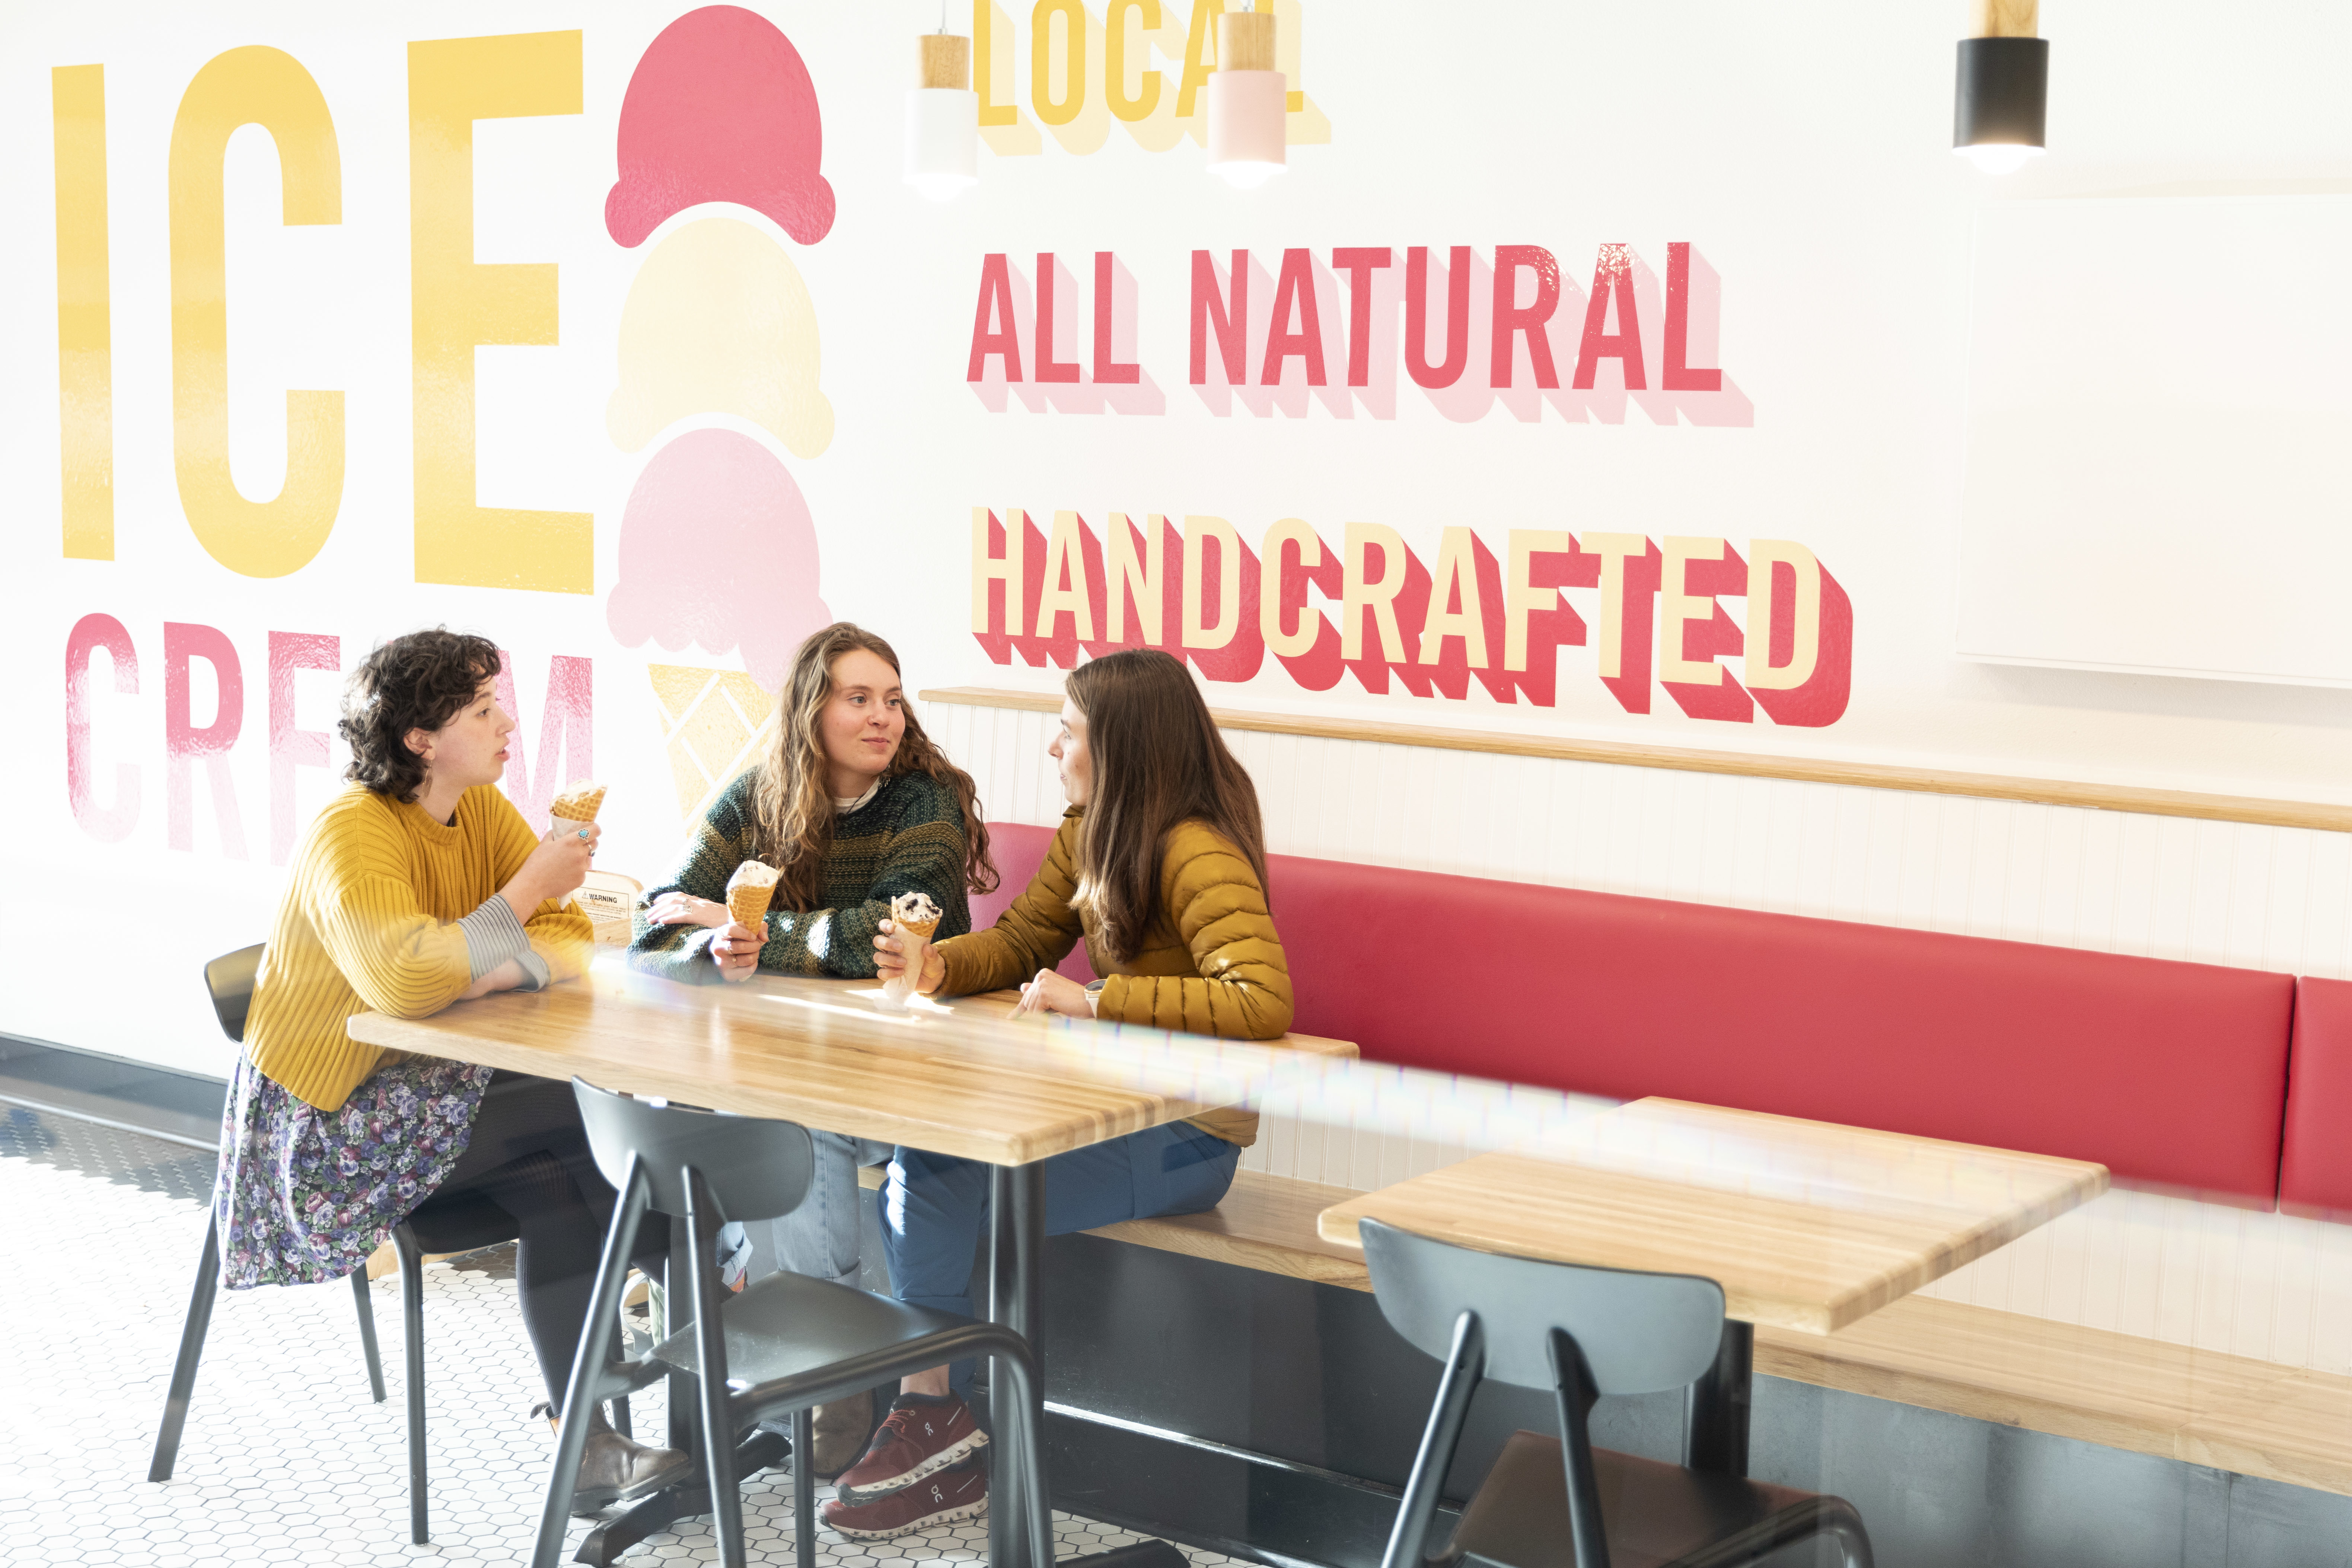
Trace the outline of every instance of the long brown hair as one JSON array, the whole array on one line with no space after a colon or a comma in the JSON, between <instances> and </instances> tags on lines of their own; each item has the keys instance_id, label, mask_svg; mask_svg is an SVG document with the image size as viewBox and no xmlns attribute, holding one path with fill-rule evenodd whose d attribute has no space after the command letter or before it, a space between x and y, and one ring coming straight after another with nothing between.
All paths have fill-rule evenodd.
<instances>
[{"instance_id":1,"label":"long brown hair","mask_svg":"<svg viewBox=\"0 0 2352 1568\"><path fill-rule=\"evenodd\" d=\"M877 656L898 672L901 666L889 644L851 623L838 622L809 636L796 652L778 702L775 742L758 767L748 848L781 872L773 903L782 910L814 909L821 893L823 862L833 838L835 811L820 729L822 711L834 692L833 666L843 654L861 649ZM986 893L999 884L989 853L989 837L972 779L948 761L925 733L909 702L904 709L904 734L884 782L919 771L945 789L961 811L966 848L965 878L970 891Z\"/></svg>"},{"instance_id":2,"label":"long brown hair","mask_svg":"<svg viewBox=\"0 0 2352 1568\"><path fill-rule=\"evenodd\" d=\"M1159 921L1161 861L1168 834L1187 819L1202 821L1236 846L1264 887L1266 871L1260 806L1250 775L1227 749L1190 674L1177 658L1157 649L1128 649L1079 665L1066 679L1066 694L1085 715L1093 780L1077 837L1079 879L1075 903L1096 915L1108 958L1123 963L1140 952L1150 929Z\"/></svg>"}]
</instances>

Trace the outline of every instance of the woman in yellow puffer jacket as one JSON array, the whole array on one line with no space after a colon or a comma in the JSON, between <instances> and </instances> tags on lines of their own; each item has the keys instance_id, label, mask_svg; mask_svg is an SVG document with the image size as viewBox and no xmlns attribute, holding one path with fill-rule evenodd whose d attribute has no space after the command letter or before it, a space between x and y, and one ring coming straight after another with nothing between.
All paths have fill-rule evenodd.
<instances>
[{"instance_id":1,"label":"woman in yellow puffer jacket","mask_svg":"<svg viewBox=\"0 0 2352 1568\"><path fill-rule=\"evenodd\" d=\"M1268 908L1260 811L1251 779L1224 744L1182 663L1158 650L1125 650L1083 665L1067 678L1061 731L1051 749L1071 808L1033 881L993 926L926 949L920 991L960 995L1023 984L1024 1008L1235 1038L1273 1039L1287 1031L1294 1007L1283 950ZM987 1484L971 1457L982 1440L961 1397L971 1363L906 1378L891 1414L824 1510L826 1525L851 1538L879 1538L979 1512ZM1221 1200L1257 1126L1255 1113L1227 1108L1054 1157L1045 1163L1045 1231L1057 1235L1135 1218L1203 1211ZM970 1316L969 1283L990 1183L985 1164L900 1147L888 1168L882 1217L891 1279L899 1300ZM1082 935L1100 983L1084 988L1054 970ZM887 926L875 942L883 977L905 971L895 936Z\"/></svg>"}]
</instances>

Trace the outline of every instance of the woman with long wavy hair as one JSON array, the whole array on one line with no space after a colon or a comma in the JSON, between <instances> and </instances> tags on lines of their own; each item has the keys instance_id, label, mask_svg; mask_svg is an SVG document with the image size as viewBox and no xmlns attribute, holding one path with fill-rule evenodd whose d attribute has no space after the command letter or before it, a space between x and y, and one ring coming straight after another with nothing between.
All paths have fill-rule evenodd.
<instances>
[{"instance_id":1,"label":"woman with long wavy hair","mask_svg":"<svg viewBox=\"0 0 2352 1568\"><path fill-rule=\"evenodd\" d=\"M1024 984L1024 1008L1244 1039L1275 1039L1288 1030L1293 1003L1283 948L1268 908L1261 814L1251 778L1224 744L1189 672L1165 652L1136 648L1082 664L1066 678L1060 731L1051 748L1070 807L1034 879L992 928L929 946L918 984L921 992L960 995ZM843 1477L824 1521L845 1536L875 1539L980 1511L987 1488L971 1453L982 1442L961 1396L971 1363L911 1376L866 1455ZM1197 1212L1218 1203L1257 1126L1254 1112L1224 1109L1063 1154L1045 1162L1045 1231L1056 1235L1134 1218ZM911 1303L969 1314L971 1269L990 1187L985 1165L903 1147L892 1157L884 1194L884 1228L894 1292ZM1100 983L1084 988L1055 970L1082 937ZM894 932L875 939L883 973L905 972Z\"/></svg>"},{"instance_id":2,"label":"woman with long wavy hair","mask_svg":"<svg viewBox=\"0 0 2352 1568\"><path fill-rule=\"evenodd\" d=\"M688 983L748 980L756 972L859 978L876 975L876 940L895 897L919 890L942 910L939 938L970 931L968 894L997 885L974 784L931 742L905 700L897 655L884 639L845 621L814 633L798 647L778 701L774 742L760 763L730 783L694 826L680 858L636 917L632 962L653 973ZM856 1166L887 1158L889 1148L816 1131L817 1166L808 1202L775 1224L772 1245L784 1268L854 1285L860 1269ZM816 1471L835 1473L855 1458L870 1423L865 1400L819 1408ZM756 858L780 873L761 930L734 923L724 899L727 881L740 863Z\"/></svg>"}]
</instances>

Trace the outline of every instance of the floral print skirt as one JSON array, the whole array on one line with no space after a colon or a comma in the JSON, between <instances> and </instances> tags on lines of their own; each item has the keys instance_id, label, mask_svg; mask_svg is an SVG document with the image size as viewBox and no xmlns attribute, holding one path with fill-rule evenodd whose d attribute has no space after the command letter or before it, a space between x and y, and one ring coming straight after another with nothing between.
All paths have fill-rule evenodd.
<instances>
[{"instance_id":1,"label":"floral print skirt","mask_svg":"<svg viewBox=\"0 0 2352 1568\"><path fill-rule=\"evenodd\" d=\"M221 1241L222 1284L236 1290L266 1284L320 1283L347 1277L388 1238L394 1228L440 1185L465 1151L492 1068L441 1060L402 1061L381 1067L355 1088L339 1110L314 1108L260 1073L240 1055L225 1110L221 1163L213 1202Z\"/></svg>"}]
</instances>

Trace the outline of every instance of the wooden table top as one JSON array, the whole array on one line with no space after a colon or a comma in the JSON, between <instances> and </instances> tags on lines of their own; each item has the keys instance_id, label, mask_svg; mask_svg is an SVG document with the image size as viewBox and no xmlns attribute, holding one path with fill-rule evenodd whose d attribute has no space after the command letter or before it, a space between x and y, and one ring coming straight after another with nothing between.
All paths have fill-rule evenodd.
<instances>
[{"instance_id":1,"label":"wooden table top","mask_svg":"<svg viewBox=\"0 0 2352 1568\"><path fill-rule=\"evenodd\" d=\"M348 1021L351 1037L368 1044L561 1079L577 1076L605 1089L770 1118L1000 1164L1022 1164L1197 1113L1205 1107L1154 1087L1189 1075L1151 1068L1196 1047L1214 1059L1213 1079L1241 1098L1248 1089L1253 1055L1192 1037L1066 1020L1011 1016L1017 993L966 997L893 1015L876 1006L877 983L761 975L742 984L687 985L635 973L617 954L600 957L585 979L535 993L503 993L416 1020L363 1012ZM1352 1044L1290 1035L1266 1046L1320 1055L1355 1055Z\"/></svg>"},{"instance_id":2,"label":"wooden table top","mask_svg":"<svg viewBox=\"0 0 2352 1568\"><path fill-rule=\"evenodd\" d=\"M2106 1190L2109 1173L2098 1164L1651 1098L1599 1114L1539 1146L1486 1154L1331 1206L1318 1215L1318 1231L1327 1240L1360 1246L1356 1225L1365 1217L1482 1250L1601 1267L1706 1276L1722 1284L1730 1317L1810 1333L1832 1333Z\"/></svg>"}]
</instances>

